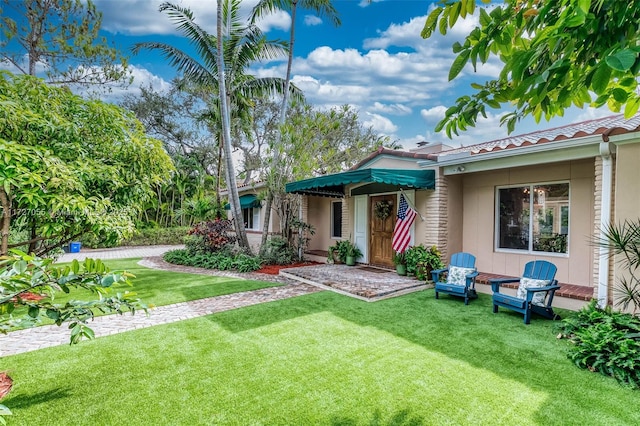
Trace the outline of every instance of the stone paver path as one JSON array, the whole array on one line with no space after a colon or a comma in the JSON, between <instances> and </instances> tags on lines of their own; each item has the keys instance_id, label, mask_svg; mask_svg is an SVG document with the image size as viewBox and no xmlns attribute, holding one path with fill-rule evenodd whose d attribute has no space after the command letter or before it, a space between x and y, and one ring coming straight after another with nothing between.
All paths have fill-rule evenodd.
<instances>
[{"instance_id":1,"label":"stone paver path","mask_svg":"<svg viewBox=\"0 0 640 426\"><path fill-rule=\"evenodd\" d=\"M95 333L95 337L100 337L148 327L180 321L256 304L289 298L320 291L322 289L306 284L291 284L287 285L225 295L157 307L151 310L147 317L142 311L135 314L111 315L97 317L88 324ZM69 343L69 329L64 326L47 325L39 327L15 331L5 335L0 335L0 356L6 356Z\"/></svg>"},{"instance_id":2,"label":"stone paver path","mask_svg":"<svg viewBox=\"0 0 640 426\"><path fill-rule=\"evenodd\" d=\"M284 285L280 286L201 299L158 307L151 310L148 316L141 312L136 314L112 315L97 317L89 323L97 338L114 334L193 318L247 306L294 297L321 291L318 287L271 275L251 273L247 274L230 273L177 266L165 263L159 256L166 251L177 247L175 246L157 246L155 247L137 247L98 251L94 250L71 254L66 254L59 261L69 261L75 258L82 260L86 257L105 259L129 258L147 256L140 264L149 267L191 273L284 282ZM0 356L12 355L69 343L69 329L63 326L48 325L11 332L6 335L0 335Z\"/></svg>"}]
</instances>

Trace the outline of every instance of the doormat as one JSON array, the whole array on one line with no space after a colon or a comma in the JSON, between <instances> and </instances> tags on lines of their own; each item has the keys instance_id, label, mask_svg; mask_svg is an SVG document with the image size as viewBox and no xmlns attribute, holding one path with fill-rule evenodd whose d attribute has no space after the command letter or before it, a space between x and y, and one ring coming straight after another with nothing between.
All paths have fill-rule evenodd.
<instances>
[{"instance_id":1,"label":"doormat","mask_svg":"<svg viewBox=\"0 0 640 426\"><path fill-rule=\"evenodd\" d=\"M362 266L358 268L358 269L369 272L378 273L386 273L391 272L391 270L374 267L368 266Z\"/></svg>"}]
</instances>

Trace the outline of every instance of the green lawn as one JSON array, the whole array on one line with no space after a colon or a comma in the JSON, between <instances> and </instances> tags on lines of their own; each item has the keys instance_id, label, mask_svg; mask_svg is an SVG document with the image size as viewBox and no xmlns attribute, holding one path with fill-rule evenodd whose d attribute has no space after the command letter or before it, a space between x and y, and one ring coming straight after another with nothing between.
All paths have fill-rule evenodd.
<instances>
[{"instance_id":1,"label":"green lawn","mask_svg":"<svg viewBox=\"0 0 640 426\"><path fill-rule=\"evenodd\" d=\"M328 291L234 310L192 320L110 336L74 346L62 346L0 359L0 371L9 370L15 381L14 391L2 402L14 410L12 425L106 425L117 424L140 425L410 425L640 425L639 392L620 387L614 380L574 367L564 354L569 343L555 338L552 321L535 318L530 326L523 325L522 316L507 312L492 315L489 296L483 295L466 307L460 300L445 296L435 301L433 289L369 304Z\"/></svg>"},{"instance_id":2,"label":"green lawn","mask_svg":"<svg viewBox=\"0 0 640 426\"><path fill-rule=\"evenodd\" d=\"M137 276L132 279L133 287L123 286L118 287L119 291L127 290L135 291L143 302L159 306L204 298L280 285L279 283L203 275L189 274L151 269L137 264L140 259L126 259L122 260L108 260L104 262L112 271L121 270L126 270ZM60 293L55 302L63 302L69 299L90 300L95 299L95 295L85 290L73 291L68 295Z\"/></svg>"}]
</instances>

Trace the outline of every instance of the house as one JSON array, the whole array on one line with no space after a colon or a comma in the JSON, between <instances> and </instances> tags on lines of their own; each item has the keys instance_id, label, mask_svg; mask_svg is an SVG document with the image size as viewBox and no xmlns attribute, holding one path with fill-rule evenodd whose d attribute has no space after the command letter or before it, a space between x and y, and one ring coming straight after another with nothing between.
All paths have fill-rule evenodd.
<instances>
[{"instance_id":1,"label":"house","mask_svg":"<svg viewBox=\"0 0 640 426\"><path fill-rule=\"evenodd\" d=\"M411 231L412 244L437 245L446 260L451 253L466 251L476 255L478 271L489 274L519 276L526 261L545 258L558 266L557 279L565 285L558 293L558 306L577 309L593 296L603 304L612 301L612 285L623 273L603 250L593 244L604 224L640 218L640 115L627 119L620 115L607 117L454 149L440 149L425 145L409 152L381 149L371 155L349 171L290 183L286 191L304 195L302 219L316 227L316 232L309 246L309 250L325 250L338 239L352 239L364 254L360 262L390 267L392 259L391 240L399 196L404 193L419 213ZM380 206L389 205L394 213L382 219Z\"/></svg>"},{"instance_id":2,"label":"house","mask_svg":"<svg viewBox=\"0 0 640 426\"><path fill-rule=\"evenodd\" d=\"M259 250L262 238L264 220L266 216L264 206L265 202L261 198L261 193L266 187L265 182L251 182L237 185L242 212L244 224L247 234L248 241L254 252ZM270 215L269 234L275 233L279 232L280 227L278 219L272 210L272 214ZM229 202L224 206L228 213L228 217L231 218L231 208ZM228 196L228 191L221 191L221 196Z\"/></svg>"}]
</instances>

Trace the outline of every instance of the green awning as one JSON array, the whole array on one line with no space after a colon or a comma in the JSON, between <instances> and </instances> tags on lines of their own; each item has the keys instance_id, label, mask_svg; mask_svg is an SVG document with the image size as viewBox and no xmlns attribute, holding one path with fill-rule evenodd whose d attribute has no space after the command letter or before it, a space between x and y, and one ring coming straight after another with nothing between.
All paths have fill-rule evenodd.
<instances>
[{"instance_id":1,"label":"green awning","mask_svg":"<svg viewBox=\"0 0 640 426\"><path fill-rule=\"evenodd\" d=\"M390 185L400 188L435 189L435 170L429 170L381 169L362 169L352 171L322 176L289 183L286 186L286 192L293 193L324 196L341 197L345 195L344 189L345 185L361 183L378 183Z\"/></svg>"},{"instance_id":2,"label":"green awning","mask_svg":"<svg viewBox=\"0 0 640 426\"><path fill-rule=\"evenodd\" d=\"M258 200L256 195L252 194L248 194L239 197L241 208L245 208L260 207L260 201ZM227 210L230 210L231 208L229 203L228 203L223 207Z\"/></svg>"}]
</instances>

